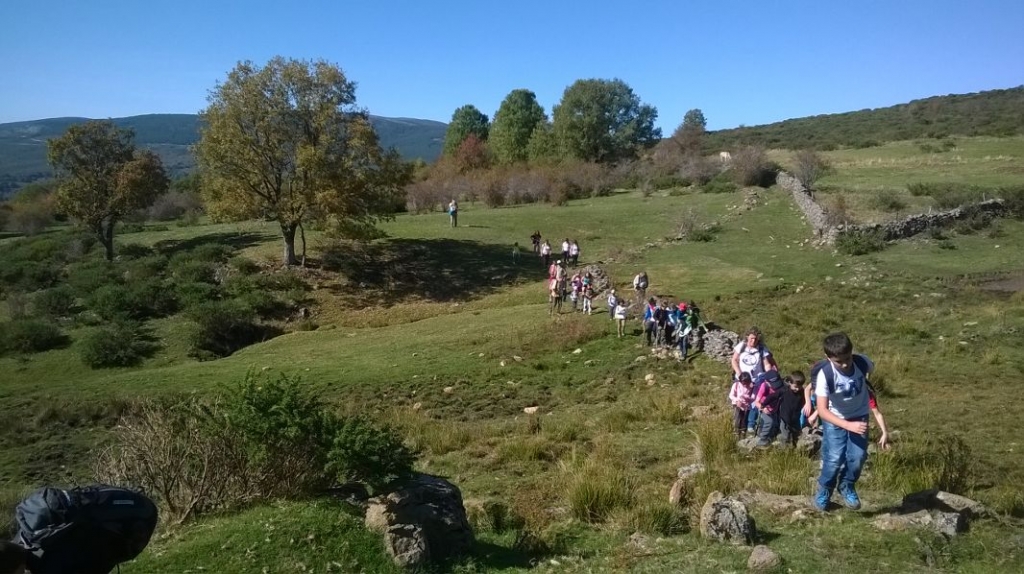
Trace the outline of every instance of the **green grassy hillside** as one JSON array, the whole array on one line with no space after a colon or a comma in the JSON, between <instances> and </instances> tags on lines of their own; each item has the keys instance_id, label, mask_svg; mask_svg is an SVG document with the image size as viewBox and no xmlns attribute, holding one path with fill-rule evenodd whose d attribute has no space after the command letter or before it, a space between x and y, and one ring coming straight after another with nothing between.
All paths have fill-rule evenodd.
<instances>
[{"instance_id":1,"label":"green grassy hillside","mask_svg":"<svg viewBox=\"0 0 1024 574\"><path fill-rule=\"evenodd\" d=\"M48 119L0 124L0 198L28 182L51 176L51 171L46 159L45 140L62 135L69 126L86 121L86 118L54 118ZM188 147L198 140L199 118L194 114L151 114L112 119L118 126L134 130L137 144L151 149L158 153L172 176L184 175L194 167L194 161ZM405 118L390 118L370 115L370 119L384 147L396 147L405 158L432 161L438 157L446 128L446 124L434 121Z\"/></svg>"},{"instance_id":2,"label":"green grassy hillside","mask_svg":"<svg viewBox=\"0 0 1024 574\"><path fill-rule=\"evenodd\" d=\"M926 138L939 138L951 136L1007 136L1024 134L1024 86L1001 90L993 90L970 94L935 96L889 107L799 118L758 126L748 126L716 131L708 134L707 147L716 150L734 149L742 145L758 145L769 148L802 149L835 149L841 147L873 147L885 142Z\"/></svg>"},{"instance_id":3,"label":"green grassy hillside","mask_svg":"<svg viewBox=\"0 0 1024 574\"><path fill-rule=\"evenodd\" d=\"M879 365L875 381L895 445L890 452L872 454L860 489L866 508L797 517L753 506L762 542L778 551L792 572L858 572L884 565L891 571L1019 572L1024 568L1021 439L1011 417L1024 403L1012 390L1024 373L1024 303L1017 278L1024 277L1024 221L1000 220L984 230L915 238L857 258L811 245L809 228L787 194L772 187L747 207L748 189L729 194L619 192L607 197L570 201L566 206L532 205L495 209L463 204L457 229L441 214L403 215L383 225L388 239L337 249L328 268L305 272L316 331L286 327L286 333L214 361L198 362L186 353L189 321L180 313L148 321L159 348L138 367L90 370L79 359L82 340L96 326L84 321L64 321L68 345L41 353L0 358L0 492L7 501L39 483L90 479L90 462L126 401L175 393L209 394L255 370L295 375L342 412L363 413L396 426L421 453L418 468L456 482L470 504L497 501L523 520L522 529L499 530L477 520L478 552L448 569L461 572L524 571L537 567L578 572L741 571L750 550L706 543L696 531L695 515L709 490L758 490L787 495L809 495L817 461L774 450L746 455L732 451L727 433L729 367L700 355L688 363L653 359L639 344L639 323L629 323L630 336L618 339L601 302L595 315L547 315L542 267L532 254L513 264L510 244L525 245L535 229L556 243L564 237L579 239L583 263L599 263L624 291L635 272L647 269L657 297L698 300L707 319L734 331L758 324L784 371L805 370L820 354L821 338L841 328ZM127 572L237 571L241 572L392 571L375 539L337 502L317 500L274 504L166 530ZM992 176L991 184L1023 184L1021 139L958 139L956 151L936 155L909 141L869 150L832 151L836 172L823 182L834 193L864 198L850 203L860 218L871 218L873 195L933 176L963 181ZM976 521L969 533L948 540L922 531L882 532L869 523L908 492L937 483L935 471L965 479L965 493L989 505L999 518ZM153 246L171 253L209 244L229 245L233 253L260 262L276 262L281 242L273 224L253 223L158 227L118 236L119 245ZM622 489L626 502L592 523L576 518L582 486ZM665 503L678 467L697 461L700 452L711 467L680 509ZM712 242L674 241L680 222L693 217L718 226ZM969 452L941 459L939 447L961 439ZM16 308L17 297L5 298L0 320ZM310 239L316 257L323 239L313 232ZM647 538L641 545L628 540L636 531ZM523 414L526 406L540 406L538 416Z\"/></svg>"}]
</instances>

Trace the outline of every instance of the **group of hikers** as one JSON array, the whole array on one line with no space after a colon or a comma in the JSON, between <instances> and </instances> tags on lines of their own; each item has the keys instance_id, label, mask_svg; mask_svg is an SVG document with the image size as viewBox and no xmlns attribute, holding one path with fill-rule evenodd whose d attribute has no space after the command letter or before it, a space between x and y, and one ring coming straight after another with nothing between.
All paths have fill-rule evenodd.
<instances>
[{"instance_id":1,"label":"group of hikers","mask_svg":"<svg viewBox=\"0 0 1024 574\"><path fill-rule=\"evenodd\" d=\"M756 447L767 447L777 440L784 446L795 446L805 429L821 436L821 472L813 501L816 508L826 510L836 490L846 506L857 510L861 505L856 485L867 457L869 415L873 415L881 432L878 443L880 449L888 449L888 431L875 394L867 378L875 367L868 357L853 352L853 343L845 333L829 334L823 341L824 358L813 365L808 376L798 369L784 377L759 328L751 327L734 347L731 359L733 381L728 393L737 440L756 436ZM622 296L613 287L607 293L607 313L617 323L617 337L623 337L631 306L643 305L643 313L636 314L642 323L644 342L647 346L679 347L679 357L685 360L691 347L700 350L704 335L708 330L694 301L673 302L646 297L650 281L646 271L640 271L632 280L633 298ZM570 277L568 267L578 265L579 248L575 241L564 240L562 258L551 261L550 246L537 232L531 236L535 253L541 257L548 270L549 314L560 312L567 297L572 303L572 309L591 314L596 292L592 273L577 271Z\"/></svg>"},{"instance_id":2,"label":"group of hikers","mask_svg":"<svg viewBox=\"0 0 1024 574\"><path fill-rule=\"evenodd\" d=\"M869 413L874 416L881 433L878 443L880 449L888 449L888 430L868 377L875 367L866 356L853 353L853 343L845 333L832 333L822 341L825 358L812 365L808 378L798 369L783 377L772 353L764 343L761 332L753 326L734 347L731 362L734 379L727 397L733 408L733 422L737 438L757 437L755 447L768 447L778 437L782 445L795 446L805 427L821 436L821 471L813 501L816 508L826 511L834 491L838 489L842 502L849 508L860 509L861 503L855 487L867 458Z\"/></svg>"},{"instance_id":3,"label":"group of hikers","mask_svg":"<svg viewBox=\"0 0 1024 574\"><path fill-rule=\"evenodd\" d=\"M569 265L575 268L578 264L580 253L579 243L574 239L565 238L561 244L561 256L555 260L560 264ZM531 236L533 252L541 258L543 267L549 268L552 263L552 247L550 243L547 239L543 239L539 231L535 231ZM518 243L516 243L516 253L518 250Z\"/></svg>"}]
</instances>

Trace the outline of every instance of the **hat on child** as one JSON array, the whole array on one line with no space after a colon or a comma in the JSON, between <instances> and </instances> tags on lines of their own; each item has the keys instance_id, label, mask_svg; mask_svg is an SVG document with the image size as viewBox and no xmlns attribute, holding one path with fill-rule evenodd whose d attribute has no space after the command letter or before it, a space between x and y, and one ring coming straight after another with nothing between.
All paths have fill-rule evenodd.
<instances>
[{"instance_id":1,"label":"hat on child","mask_svg":"<svg viewBox=\"0 0 1024 574\"><path fill-rule=\"evenodd\" d=\"M687 309L687 304L684 302L682 302L678 304L678 308L679 310L684 311Z\"/></svg>"}]
</instances>

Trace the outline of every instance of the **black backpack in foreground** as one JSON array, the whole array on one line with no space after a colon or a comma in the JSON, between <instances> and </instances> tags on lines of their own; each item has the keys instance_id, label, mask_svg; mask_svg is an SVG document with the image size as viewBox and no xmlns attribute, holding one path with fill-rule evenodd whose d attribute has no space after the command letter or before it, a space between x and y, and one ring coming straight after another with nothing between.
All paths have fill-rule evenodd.
<instances>
[{"instance_id":1,"label":"black backpack in foreground","mask_svg":"<svg viewBox=\"0 0 1024 574\"><path fill-rule=\"evenodd\" d=\"M66 490L46 487L28 496L17 506L16 513L19 540L32 554L28 569L35 574L108 574L119 564L136 558L148 544L157 524L158 513L155 504L143 494L127 489L101 485Z\"/></svg>"}]
</instances>

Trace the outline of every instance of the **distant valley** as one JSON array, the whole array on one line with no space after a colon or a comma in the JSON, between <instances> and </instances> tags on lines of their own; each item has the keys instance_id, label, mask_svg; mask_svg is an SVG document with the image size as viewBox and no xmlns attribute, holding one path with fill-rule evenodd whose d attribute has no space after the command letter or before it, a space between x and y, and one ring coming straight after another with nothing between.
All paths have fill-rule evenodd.
<instances>
[{"instance_id":1,"label":"distant valley","mask_svg":"<svg viewBox=\"0 0 1024 574\"><path fill-rule=\"evenodd\" d=\"M66 117L0 124L0 197L4 197L27 183L51 176L51 171L46 159L46 141L64 133L69 126L87 121L88 118ZM151 149L160 155L171 176L183 175L193 168L194 161L188 147L198 140L199 118L194 114L151 114L111 119L115 124L135 130L135 144ZM395 147L408 160L420 158L428 162L434 161L440 154L447 124L430 120L403 118L391 118L371 115L370 119L384 147Z\"/></svg>"}]
</instances>

